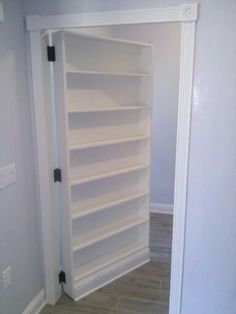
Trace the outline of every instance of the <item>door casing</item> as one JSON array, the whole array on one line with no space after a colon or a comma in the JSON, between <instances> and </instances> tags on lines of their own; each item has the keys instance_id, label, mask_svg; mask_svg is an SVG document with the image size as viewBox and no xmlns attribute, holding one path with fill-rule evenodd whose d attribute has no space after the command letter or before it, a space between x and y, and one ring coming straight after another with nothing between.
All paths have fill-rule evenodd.
<instances>
[{"instance_id":1,"label":"door casing","mask_svg":"<svg viewBox=\"0 0 236 314\"><path fill-rule=\"evenodd\" d=\"M58 223L56 217L56 191L53 179L53 172L55 156L51 148L53 139L47 134L52 133L52 121L49 117L50 100L49 83L45 84L44 72L46 67L46 52L42 43L42 32L61 29L102 26L175 22L180 22L182 26L179 86L176 156L175 177L174 208L171 274L170 303L169 314L180 314L181 310L185 237L186 208L187 196L189 155L192 99L193 91L193 78L196 22L198 17L198 3L186 4L176 7L149 9L86 13L66 15L44 16L26 16L27 28L29 35L29 42L31 62L31 84L33 108L32 112L36 153L38 200L41 222L40 221L44 277L44 285L46 302L53 305L61 295L61 287L58 281L58 274L60 270L60 252L58 234Z\"/></svg>"}]
</instances>

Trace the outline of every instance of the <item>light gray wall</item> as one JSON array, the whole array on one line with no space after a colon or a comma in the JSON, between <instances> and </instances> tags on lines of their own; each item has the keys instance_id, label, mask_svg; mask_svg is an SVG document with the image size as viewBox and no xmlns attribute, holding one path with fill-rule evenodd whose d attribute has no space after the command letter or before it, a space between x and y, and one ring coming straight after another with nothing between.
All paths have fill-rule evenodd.
<instances>
[{"instance_id":1,"label":"light gray wall","mask_svg":"<svg viewBox=\"0 0 236 314\"><path fill-rule=\"evenodd\" d=\"M23 6L20 0L3 0L5 17L5 21L0 23L0 145L0 167L4 167L12 163L16 163L17 183L3 190L0 190L0 314L20 314L42 287L42 279L40 247L38 233L38 222L36 216L37 207L36 200L34 160L31 117L31 104L29 98L29 93L26 43L26 39ZM11 266L12 272L12 284L7 290L3 291L3 286L1 273L7 266Z\"/></svg>"},{"instance_id":2,"label":"light gray wall","mask_svg":"<svg viewBox=\"0 0 236 314\"><path fill-rule=\"evenodd\" d=\"M183 313L202 314L220 314L224 313L235 314L236 310L236 186L236 53L235 31L236 27L236 0L219 1L201 1L199 21L197 25L196 50L196 63L194 85L190 159L188 205L184 280Z\"/></svg>"},{"instance_id":3,"label":"light gray wall","mask_svg":"<svg viewBox=\"0 0 236 314\"><path fill-rule=\"evenodd\" d=\"M235 91L236 81L236 43L235 39L236 19L236 0L200 0L200 11L196 39L196 58L194 76L194 86L191 139L189 179L186 234L185 267L184 272L182 314L236 314L236 227L236 125L236 95ZM173 6L185 3L196 2L189 0L121 0L117 1L99 0L58 0L50 1L25 0L27 14L57 14L105 10L144 8L167 6Z\"/></svg>"},{"instance_id":4,"label":"light gray wall","mask_svg":"<svg viewBox=\"0 0 236 314\"><path fill-rule=\"evenodd\" d=\"M154 44L154 58L153 71L154 75L153 92L152 149L152 166L151 173L152 177L151 184L151 203L156 203L173 204L174 196L175 155L176 148L177 113L178 101L178 97L180 58L181 29L180 23L164 23L162 24L154 24L115 26L112 29L112 34L117 37L125 38L133 40L150 42Z\"/></svg>"}]
</instances>

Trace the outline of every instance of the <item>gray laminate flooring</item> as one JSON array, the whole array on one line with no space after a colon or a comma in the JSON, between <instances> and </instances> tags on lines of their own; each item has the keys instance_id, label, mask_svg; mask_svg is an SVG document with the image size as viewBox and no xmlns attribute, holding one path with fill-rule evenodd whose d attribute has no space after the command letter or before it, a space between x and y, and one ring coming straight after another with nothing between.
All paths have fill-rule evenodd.
<instances>
[{"instance_id":1,"label":"gray laminate flooring","mask_svg":"<svg viewBox=\"0 0 236 314\"><path fill-rule=\"evenodd\" d=\"M151 248L151 262L137 269L86 297L77 302L70 299L67 295L63 294L56 306L46 306L40 314L131 314L168 314L170 278L171 241L172 233L172 216L164 214L151 214L150 240Z\"/></svg>"}]
</instances>

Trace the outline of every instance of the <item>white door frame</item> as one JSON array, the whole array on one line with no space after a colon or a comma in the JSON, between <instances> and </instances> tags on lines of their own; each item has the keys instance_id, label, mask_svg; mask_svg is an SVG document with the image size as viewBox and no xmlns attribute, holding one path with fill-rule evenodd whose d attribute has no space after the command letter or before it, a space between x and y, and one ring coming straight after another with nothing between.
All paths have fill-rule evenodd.
<instances>
[{"instance_id":1,"label":"white door frame","mask_svg":"<svg viewBox=\"0 0 236 314\"><path fill-rule=\"evenodd\" d=\"M58 239L55 233L57 226L55 215L55 193L51 193L50 187L52 183L52 163L49 150L50 142L47 132L49 125L47 114L45 83L43 76L43 54L41 42L41 31L96 26L120 25L154 23L173 22L182 22L180 72L179 89L178 112L177 134L175 180L174 211L171 275L170 306L169 314L181 314L182 289L185 235L186 206L188 177L188 168L190 133L192 98L195 40L195 29L197 18L198 4L184 4L178 7L150 9L87 13L49 16L27 16L27 29L30 33L30 47L31 51L33 115L35 128L35 137L37 152L39 203L41 218L42 241L45 278L45 290L47 303L54 304L60 294L60 287L57 280L57 275L60 269L59 258L53 258L59 256Z\"/></svg>"}]
</instances>

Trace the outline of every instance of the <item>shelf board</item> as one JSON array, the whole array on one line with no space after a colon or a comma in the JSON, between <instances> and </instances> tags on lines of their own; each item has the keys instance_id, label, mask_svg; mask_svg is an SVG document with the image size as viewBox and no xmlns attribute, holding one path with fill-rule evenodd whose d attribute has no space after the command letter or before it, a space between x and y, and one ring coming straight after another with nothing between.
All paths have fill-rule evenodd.
<instances>
[{"instance_id":1,"label":"shelf board","mask_svg":"<svg viewBox=\"0 0 236 314\"><path fill-rule=\"evenodd\" d=\"M80 209L79 203L78 203L73 206L72 213L73 211L72 218L73 220L101 211L115 206L118 205L124 204L134 200L138 199L142 197L148 196L150 194L147 192L138 192L127 196L119 198L115 198L111 201L104 204L101 204L97 206L87 209Z\"/></svg>"},{"instance_id":2,"label":"shelf board","mask_svg":"<svg viewBox=\"0 0 236 314\"><path fill-rule=\"evenodd\" d=\"M96 243L120 233L145 223L148 221L147 218L141 217L133 217L114 223L110 224L99 229L94 231L88 232L81 236L80 236L73 240L73 252L83 249Z\"/></svg>"},{"instance_id":3,"label":"shelf board","mask_svg":"<svg viewBox=\"0 0 236 314\"><path fill-rule=\"evenodd\" d=\"M115 170L105 173L98 174L91 176L90 176L83 178L71 178L70 185L73 186L86 183L111 177L119 175L124 174L135 171L141 170L149 167L149 165L145 164L142 164L134 166L120 169Z\"/></svg>"},{"instance_id":4,"label":"shelf board","mask_svg":"<svg viewBox=\"0 0 236 314\"><path fill-rule=\"evenodd\" d=\"M144 73L126 72L112 72L100 71L82 70L67 70L66 73L68 75L87 75L104 76L120 76L137 77L152 77L152 74L148 73Z\"/></svg>"},{"instance_id":5,"label":"shelf board","mask_svg":"<svg viewBox=\"0 0 236 314\"><path fill-rule=\"evenodd\" d=\"M75 106L70 106L68 110L68 113L81 113L104 112L121 111L140 110L148 110L152 107L150 106L119 106L101 107L83 108L79 108Z\"/></svg>"},{"instance_id":6,"label":"shelf board","mask_svg":"<svg viewBox=\"0 0 236 314\"><path fill-rule=\"evenodd\" d=\"M102 146L106 146L110 145L126 143L140 141L150 139L150 136L145 135L143 136L136 136L123 138L111 139L100 141L93 142L89 143L75 144L71 144L69 147L70 151L80 150L82 149L93 148Z\"/></svg>"},{"instance_id":7,"label":"shelf board","mask_svg":"<svg viewBox=\"0 0 236 314\"><path fill-rule=\"evenodd\" d=\"M93 34L89 34L83 33L77 31L69 30L65 30L65 34L68 35L76 36L77 37L81 37L87 39L93 39L103 41L112 42L116 43L132 45L142 47L153 47L153 45L152 43L144 42L133 41L133 40L122 39L115 37L101 36L97 36Z\"/></svg>"},{"instance_id":8,"label":"shelf board","mask_svg":"<svg viewBox=\"0 0 236 314\"><path fill-rule=\"evenodd\" d=\"M93 274L93 273L110 265L117 261L122 259L128 256L145 248L148 248L146 244L139 242L134 242L134 243L127 245L121 249L117 250L114 252L101 258L95 260L83 266L77 268L74 272L74 280L75 282L86 276Z\"/></svg>"}]
</instances>

